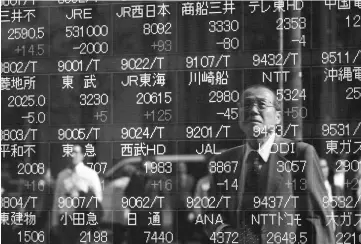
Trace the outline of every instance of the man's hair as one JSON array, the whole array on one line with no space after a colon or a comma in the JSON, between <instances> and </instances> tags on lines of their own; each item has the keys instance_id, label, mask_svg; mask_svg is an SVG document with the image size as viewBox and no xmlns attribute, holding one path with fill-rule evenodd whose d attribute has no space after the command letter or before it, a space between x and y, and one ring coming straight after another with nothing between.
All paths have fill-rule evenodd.
<instances>
[{"instance_id":1,"label":"man's hair","mask_svg":"<svg viewBox=\"0 0 361 244\"><path fill-rule=\"evenodd\" d=\"M248 87L244 90L241 97L243 98L244 95L248 90L262 88L269 90L273 95L273 104L275 108L277 111L281 111L281 103L278 101L276 93L269 87L265 85L261 84L256 84Z\"/></svg>"}]
</instances>

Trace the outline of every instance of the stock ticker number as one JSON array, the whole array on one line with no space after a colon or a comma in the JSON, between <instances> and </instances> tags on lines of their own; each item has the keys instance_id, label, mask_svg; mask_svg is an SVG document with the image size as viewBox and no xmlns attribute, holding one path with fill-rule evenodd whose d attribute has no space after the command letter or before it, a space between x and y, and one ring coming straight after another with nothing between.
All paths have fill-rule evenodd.
<instances>
[{"instance_id":1,"label":"stock ticker number","mask_svg":"<svg viewBox=\"0 0 361 244\"><path fill-rule=\"evenodd\" d=\"M32 39L30 40L37 39L41 39L45 36L44 31L44 27L39 27L35 28L10 28L8 31L9 36L8 37L9 40L19 40Z\"/></svg>"}]
</instances>

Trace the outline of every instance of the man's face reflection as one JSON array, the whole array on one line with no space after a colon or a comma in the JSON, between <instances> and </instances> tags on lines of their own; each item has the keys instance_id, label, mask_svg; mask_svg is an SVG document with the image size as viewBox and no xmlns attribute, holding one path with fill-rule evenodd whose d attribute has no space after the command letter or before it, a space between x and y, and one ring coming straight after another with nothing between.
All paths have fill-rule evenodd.
<instances>
[{"instance_id":1,"label":"man's face reflection","mask_svg":"<svg viewBox=\"0 0 361 244\"><path fill-rule=\"evenodd\" d=\"M239 113L239 123L240 127L244 132L247 136L247 138L254 138L255 136L254 130L269 132L274 129L276 125L280 124L281 120L281 115L280 111L277 111L274 105L275 99L276 99L273 93L269 89L260 87L253 88L247 89L244 93L240 102ZM259 134L264 136L264 133Z\"/></svg>"},{"instance_id":2,"label":"man's face reflection","mask_svg":"<svg viewBox=\"0 0 361 244\"><path fill-rule=\"evenodd\" d=\"M74 166L82 162L83 162L84 158L84 155L82 149L79 145L75 145L73 148L72 157L72 163Z\"/></svg>"}]
</instances>

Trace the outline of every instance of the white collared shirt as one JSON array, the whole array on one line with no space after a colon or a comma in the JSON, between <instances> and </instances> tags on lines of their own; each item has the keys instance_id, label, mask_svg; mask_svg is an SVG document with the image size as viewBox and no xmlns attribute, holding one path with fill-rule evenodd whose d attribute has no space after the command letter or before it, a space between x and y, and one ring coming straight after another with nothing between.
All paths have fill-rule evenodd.
<instances>
[{"instance_id":1,"label":"white collared shirt","mask_svg":"<svg viewBox=\"0 0 361 244\"><path fill-rule=\"evenodd\" d=\"M330 207L331 206L333 198L332 192L332 188L331 185L328 180L325 180L324 183L327 193L328 198L330 203ZM334 213L334 209L332 208L331 207L333 221L332 223L332 227L335 232L336 230L335 217Z\"/></svg>"},{"instance_id":2,"label":"white collared shirt","mask_svg":"<svg viewBox=\"0 0 361 244\"><path fill-rule=\"evenodd\" d=\"M267 140L257 151L262 158L264 162L267 162L269 158L271 151L271 149L276 137L276 134L273 132ZM252 149L248 143L246 145L246 150L243 159L244 163L247 158L250 152L255 150Z\"/></svg>"},{"instance_id":3,"label":"white collared shirt","mask_svg":"<svg viewBox=\"0 0 361 244\"><path fill-rule=\"evenodd\" d=\"M336 172L334 175L334 185L338 187L343 190L344 189L345 181L345 173L343 172Z\"/></svg>"},{"instance_id":4,"label":"white collared shirt","mask_svg":"<svg viewBox=\"0 0 361 244\"><path fill-rule=\"evenodd\" d=\"M324 183L325 187L327 191L327 195L331 203L332 199L332 188L328 180L325 180Z\"/></svg>"},{"instance_id":5,"label":"white collared shirt","mask_svg":"<svg viewBox=\"0 0 361 244\"><path fill-rule=\"evenodd\" d=\"M63 213L68 211L72 211L74 209L66 208L60 209L58 199L62 197L64 202L67 196L74 196L73 193L80 191L89 192L87 191L92 190L100 203L102 200L102 192L100 180L98 174L93 170L82 163L78 163L72 171L70 168L63 169L59 174L56 182L52 212L52 226L57 226L58 222L59 215Z\"/></svg>"}]
</instances>

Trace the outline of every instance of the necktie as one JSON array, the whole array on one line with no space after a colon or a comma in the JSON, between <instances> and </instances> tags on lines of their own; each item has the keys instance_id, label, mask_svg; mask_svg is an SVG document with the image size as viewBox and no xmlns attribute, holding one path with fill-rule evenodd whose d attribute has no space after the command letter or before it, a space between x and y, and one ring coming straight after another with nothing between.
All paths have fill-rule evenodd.
<instances>
[{"instance_id":1,"label":"necktie","mask_svg":"<svg viewBox=\"0 0 361 244\"><path fill-rule=\"evenodd\" d=\"M259 182L260 174L260 167L261 163L259 159L259 155L257 151L252 151L248 156L246 162L247 166L247 170L243 198L243 210L251 209L254 210L253 204L254 205L253 201L254 197L258 195Z\"/></svg>"},{"instance_id":2,"label":"necktie","mask_svg":"<svg viewBox=\"0 0 361 244\"><path fill-rule=\"evenodd\" d=\"M240 224L244 228L240 234L240 240L242 240L242 243L259 243L260 233L261 229L260 225L252 225L252 214L257 217L259 209L255 209L253 200L258 194L259 181L262 164L263 161L257 151L251 151L248 156L246 162L248 170L247 171L245 187L244 191L243 196L242 210L244 211L244 222Z\"/></svg>"},{"instance_id":3,"label":"necktie","mask_svg":"<svg viewBox=\"0 0 361 244\"><path fill-rule=\"evenodd\" d=\"M259 153L256 151L251 151L248 156L247 161L247 166L249 170L249 189L247 189L248 192L252 192L256 194L257 194L258 190L258 185L260 173L262 165L262 160L260 157Z\"/></svg>"},{"instance_id":4,"label":"necktie","mask_svg":"<svg viewBox=\"0 0 361 244\"><path fill-rule=\"evenodd\" d=\"M249 161L248 162L252 164L252 170L258 175L259 175L262 167L263 161L258 152L256 151L251 151L248 157L249 159Z\"/></svg>"}]
</instances>

